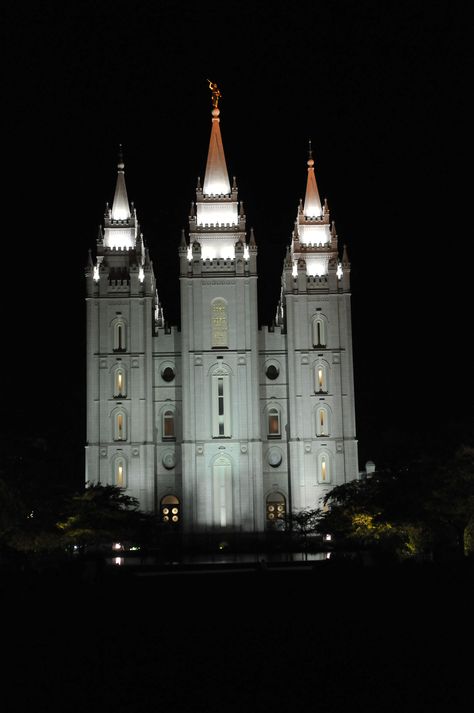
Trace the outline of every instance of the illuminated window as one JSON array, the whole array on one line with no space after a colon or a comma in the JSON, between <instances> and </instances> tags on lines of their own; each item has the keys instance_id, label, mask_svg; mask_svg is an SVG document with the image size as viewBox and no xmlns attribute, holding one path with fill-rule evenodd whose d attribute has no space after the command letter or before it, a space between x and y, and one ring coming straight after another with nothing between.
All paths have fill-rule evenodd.
<instances>
[{"instance_id":1,"label":"illuminated window","mask_svg":"<svg viewBox=\"0 0 474 713\"><path fill-rule=\"evenodd\" d=\"M315 392L320 393L327 393L328 389L327 376L327 367L323 364L317 364L315 368Z\"/></svg>"},{"instance_id":2,"label":"illuminated window","mask_svg":"<svg viewBox=\"0 0 474 713\"><path fill-rule=\"evenodd\" d=\"M114 484L119 487L125 487L126 481L126 473L125 462L123 458L117 458L115 461L115 465Z\"/></svg>"},{"instance_id":3,"label":"illuminated window","mask_svg":"<svg viewBox=\"0 0 474 713\"><path fill-rule=\"evenodd\" d=\"M324 406L319 406L316 412L316 436L329 436L329 416L328 409Z\"/></svg>"},{"instance_id":4,"label":"illuminated window","mask_svg":"<svg viewBox=\"0 0 474 713\"><path fill-rule=\"evenodd\" d=\"M171 526L177 526L180 522L180 503L178 498L173 495L168 495L163 497L160 504L160 511L161 521Z\"/></svg>"},{"instance_id":5,"label":"illuminated window","mask_svg":"<svg viewBox=\"0 0 474 713\"><path fill-rule=\"evenodd\" d=\"M272 493L267 497L266 504L266 518L267 526L272 528L283 524L286 514L286 501L284 496L281 493L278 492Z\"/></svg>"},{"instance_id":6,"label":"illuminated window","mask_svg":"<svg viewBox=\"0 0 474 713\"><path fill-rule=\"evenodd\" d=\"M213 491L212 495L214 524L221 527L227 527L232 524L233 503L232 490L232 465L230 459L224 455L220 455L215 460L213 464Z\"/></svg>"},{"instance_id":7,"label":"illuminated window","mask_svg":"<svg viewBox=\"0 0 474 713\"><path fill-rule=\"evenodd\" d=\"M220 298L213 301L211 307L211 330L212 334L211 339L211 344L212 348L228 348L228 330L227 307L227 302Z\"/></svg>"},{"instance_id":8,"label":"illuminated window","mask_svg":"<svg viewBox=\"0 0 474 713\"><path fill-rule=\"evenodd\" d=\"M230 392L229 375L225 374L212 375L212 434L213 438L231 437L230 416Z\"/></svg>"},{"instance_id":9,"label":"illuminated window","mask_svg":"<svg viewBox=\"0 0 474 713\"><path fill-rule=\"evenodd\" d=\"M174 411L170 410L166 410L163 414L163 440L175 440L175 420Z\"/></svg>"},{"instance_id":10,"label":"illuminated window","mask_svg":"<svg viewBox=\"0 0 474 713\"><path fill-rule=\"evenodd\" d=\"M277 408L271 408L268 412L268 438L281 438L280 423L280 414Z\"/></svg>"},{"instance_id":11,"label":"illuminated window","mask_svg":"<svg viewBox=\"0 0 474 713\"><path fill-rule=\"evenodd\" d=\"M114 413L113 426L114 424L113 433L113 439L116 441L121 441L126 440L127 436L127 432L126 415L123 410L119 410Z\"/></svg>"},{"instance_id":12,"label":"illuminated window","mask_svg":"<svg viewBox=\"0 0 474 713\"><path fill-rule=\"evenodd\" d=\"M126 395L125 380L125 370L121 367L115 370L114 377L114 397L122 397Z\"/></svg>"},{"instance_id":13,"label":"illuminated window","mask_svg":"<svg viewBox=\"0 0 474 713\"><path fill-rule=\"evenodd\" d=\"M326 325L325 320L321 315L313 319L312 326L312 335L313 347L326 347Z\"/></svg>"},{"instance_id":14,"label":"illuminated window","mask_svg":"<svg viewBox=\"0 0 474 713\"><path fill-rule=\"evenodd\" d=\"M331 477L329 456L325 453L321 453L318 457L318 482L323 484L331 482Z\"/></svg>"},{"instance_id":15,"label":"illuminated window","mask_svg":"<svg viewBox=\"0 0 474 713\"><path fill-rule=\"evenodd\" d=\"M116 352L122 352L126 350L125 331L125 326L124 321L120 320L115 322L113 330L113 350Z\"/></svg>"}]
</instances>

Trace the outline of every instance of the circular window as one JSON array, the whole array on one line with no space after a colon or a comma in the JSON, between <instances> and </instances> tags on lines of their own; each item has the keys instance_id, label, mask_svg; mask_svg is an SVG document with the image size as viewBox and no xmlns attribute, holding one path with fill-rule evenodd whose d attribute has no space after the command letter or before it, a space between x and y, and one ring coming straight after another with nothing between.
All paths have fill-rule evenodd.
<instances>
[{"instance_id":1,"label":"circular window","mask_svg":"<svg viewBox=\"0 0 474 713\"><path fill-rule=\"evenodd\" d=\"M267 458L268 460L269 465L273 467L277 467L281 464L282 460L282 452L277 448L273 448L269 450Z\"/></svg>"},{"instance_id":2,"label":"circular window","mask_svg":"<svg viewBox=\"0 0 474 713\"><path fill-rule=\"evenodd\" d=\"M169 470L174 468L176 464L176 457L174 452L168 451L163 454L162 458L162 462L164 467Z\"/></svg>"},{"instance_id":3,"label":"circular window","mask_svg":"<svg viewBox=\"0 0 474 713\"><path fill-rule=\"evenodd\" d=\"M279 375L279 370L274 364L270 364L266 370L266 375L268 379L275 380Z\"/></svg>"},{"instance_id":4,"label":"circular window","mask_svg":"<svg viewBox=\"0 0 474 713\"><path fill-rule=\"evenodd\" d=\"M163 369L161 373L161 376L164 381L169 382L173 381L175 377L175 374L174 369L168 366Z\"/></svg>"}]
</instances>

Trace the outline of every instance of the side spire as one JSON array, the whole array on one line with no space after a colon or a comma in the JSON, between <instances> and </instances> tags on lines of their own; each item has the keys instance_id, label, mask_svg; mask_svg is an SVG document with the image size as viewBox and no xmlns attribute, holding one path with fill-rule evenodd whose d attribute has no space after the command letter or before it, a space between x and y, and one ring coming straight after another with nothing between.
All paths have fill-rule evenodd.
<instances>
[{"instance_id":1,"label":"side spire","mask_svg":"<svg viewBox=\"0 0 474 713\"><path fill-rule=\"evenodd\" d=\"M322 212L321 203L316 181L314 170L314 162L312 152L311 140L309 140L309 157L307 163L308 167L308 171L306 191L303 212L306 217L319 217Z\"/></svg>"},{"instance_id":2,"label":"side spire","mask_svg":"<svg viewBox=\"0 0 474 713\"><path fill-rule=\"evenodd\" d=\"M128 220L131 216L124 176L124 164L123 157L122 146L120 143L119 148L119 154L117 168L117 179L115 193L112 208L111 216L113 220Z\"/></svg>"},{"instance_id":3,"label":"side spire","mask_svg":"<svg viewBox=\"0 0 474 713\"><path fill-rule=\"evenodd\" d=\"M220 125L218 102L221 94L216 84L208 80L213 99L212 122L211 134L203 187L203 193L206 195L227 195L231 193L231 189L228 174L219 123Z\"/></svg>"}]
</instances>

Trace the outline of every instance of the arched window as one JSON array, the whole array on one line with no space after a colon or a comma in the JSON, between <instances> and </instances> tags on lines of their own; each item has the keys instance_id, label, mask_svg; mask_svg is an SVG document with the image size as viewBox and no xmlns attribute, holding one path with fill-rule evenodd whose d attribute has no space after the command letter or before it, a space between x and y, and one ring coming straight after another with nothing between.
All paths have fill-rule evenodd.
<instances>
[{"instance_id":1,"label":"arched window","mask_svg":"<svg viewBox=\"0 0 474 713\"><path fill-rule=\"evenodd\" d=\"M331 483L331 475L330 462L329 457L327 453L320 453L318 457L318 482L322 484Z\"/></svg>"},{"instance_id":2,"label":"arched window","mask_svg":"<svg viewBox=\"0 0 474 713\"><path fill-rule=\"evenodd\" d=\"M286 500L282 493L275 492L268 495L266 501L266 518L267 526L271 527L275 527L279 522L284 521L286 513Z\"/></svg>"},{"instance_id":3,"label":"arched window","mask_svg":"<svg viewBox=\"0 0 474 713\"><path fill-rule=\"evenodd\" d=\"M216 458L213 464L213 503L214 521L215 525L222 527L226 527L232 524L233 516L232 479L232 465L230 460L227 456L221 455Z\"/></svg>"},{"instance_id":4,"label":"arched window","mask_svg":"<svg viewBox=\"0 0 474 713\"><path fill-rule=\"evenodd\" d=\"M267 434L269 439L281 438L280 413L278 409L273 407L268 410L268 419Z\"/></svg>"},{"instance_id":5,"label":"arched window","mask_svg":"<svg viewBox=\"0 0 474 713\"><path fill-rule=\"evenodd\" d=\"M123 367L120 367L115 370L114 375L114 397L124 397L126 394L125 371Z\"/></svg>"},{"instance_id":6,"label":"arched window","mask_svg":"<svg viewBox=\"0 0 474 713\"><path fill-rule=\"evenodd\" d=\"M211 344L212 348L228 348L228 326L227 303L223 298L218 298L213 301L211 305Z\"/></svg>"},{"instance_id":7,"label":"arched window","mask_svg":"<svg viewBox=\"0 0 474 713\"><path fill-rule=\"evenodd\" d=\"M123 441L127 439L127 430L126 413L121 409L114 412L113 419L113 440L118 441Z\"/></svg>"},{"instance_id":8,"label":"arched window","mask_svg":"<svg viewBox=\"0 0 474 713\"><path fill-rule=\"evenodd\" d=\"M212 421L212 438L227 438L231 437L231 416L230 393L230 376L224 369L218 368L211 377Z\"/></svg>"},{"instance_id":9,"label":"arched window","mask_svg":"<svg viewBox=\"0 0 474 713\"><path fill-rule=\"evenodd\" d=\"M113 332L113 351L118 352L122 352L126 351L126 341L125 324L123 320L119 319L114 323Z\"/></svg>"},{"instance_id":10,"label":"arched window","mask_svg":"<svg viewBox=\"0 0 474 713\"><path fill-rule=\"evenodd\" d=\"M124 458L120 457L116 459L114 465L114 484L117 486L122 488L126 486L126 466Z\"/></svg>"},{"instance_id":11,"label":"arched window","mask_svg":"<svg viewBox=\"0 0 474 713\"><path fill-rule=\"evenodd\" d=\"M173 409L168 409L163 412L163 427L162 432L163 436L163 440L175 440L175 415Z\"/></svg>"},{"instance_id":12,"label":"arched window","mask_svg":"<svg viewBox=\"0 0 474 713\"><path fill-rule=\"evenodd\" d=\"M175 495L167 495L162 498L160 504L160 513L162 522L166 523L173 526L177 526L180 522L180 501Z\"/></svg>"},{"instance_id":13,"label":"arched window","mask_svg":"<svg viewBox=\"0 0 474 713\"><path fill-rule=\"evenodd\" d=\"M328 380L327 369L326 365L322 363L318 363L315 367L315 393L328 393Z\"/></svg>"},{"instance_id":14,"label":"arched window","mask_svg":"<svg viewBox=\"0 0 474 713\"><path fill-rule=\"evenodd\" d=\"M329 414L328 410L326 406L319 406L316 411L316 436L330 436L329 423Z\"/></svg>"},{"instance_id":15,"label":"arched window","mask_svg":"<svg viewBox=\"0 0 474 713\"><path fill-rule=\"evenodd\" d=\"M318 317L313 318L312 325L312 337L313 347L326 347L326 323L324 317L321 315L316 316Z\"/></svg>"}]
</instances>

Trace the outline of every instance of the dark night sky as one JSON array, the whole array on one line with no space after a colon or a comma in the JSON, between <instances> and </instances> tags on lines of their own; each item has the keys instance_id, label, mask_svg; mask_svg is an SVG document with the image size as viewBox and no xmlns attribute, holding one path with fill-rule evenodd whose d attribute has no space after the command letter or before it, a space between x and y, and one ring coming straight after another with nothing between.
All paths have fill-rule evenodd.
<instances>
[{"instance_id":1,"label":"dark night sky","mask_svg":"<svg viewBox=\"0 0 474 713\"><path fill-rule=\"evenodd\" d=\"M178 321L177 246L198 176L203 176L209 136L211 103L206 77L218 82L222 92L221 125L229 172L237 177L240 194L259 246L260 321L268 324L276 306L283 255L290 236L299 198L304 195L308 138L312 139L320 194L327 198L341 242L347 244L353 270L353 312L356 409L361 458L380 458L386 433L398 429L412 431L414 440L456 425L458 420L472 421L472 385L469 329L471 301L467 227L467 192L462 172L467 151L467 105L469 70L467 3L437 2L236 2L216 3L152 2L38 3L37 7L7 10L2 29L2 149L5 185L3 217L4 305L9 337L3 342L9 380L4 406L10 433L41 435L80 451L85 438L85 343L83 270L107 201L113 198L118 143L124 146L128 195L135 203L146 242L154 262L160 297L170 322ZM45 397L53 415L44 416Z\"/></svg>"}]
</instances>

